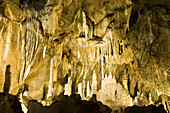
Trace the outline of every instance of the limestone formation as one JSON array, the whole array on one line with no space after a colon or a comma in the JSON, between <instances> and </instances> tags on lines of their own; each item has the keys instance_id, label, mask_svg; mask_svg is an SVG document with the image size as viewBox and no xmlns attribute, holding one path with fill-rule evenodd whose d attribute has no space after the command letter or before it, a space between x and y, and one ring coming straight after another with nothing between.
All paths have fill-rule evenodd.
<instances>
[{"instance_id":1,"label":"limestone formation","mask_svg":"<svg viewBox=\"0 0 170 113\"><path fill-rule=\"evenodd\" d=\"M169 104L170 88L170 5L169 0L0 0L0 87L0 92L4 91L14 95L25 92L27 88L28 97L43 103L48 101L50 104L62 94L68 95L75 94L80 94L83 100L90 100L93 94L96 94L97 100L107 105L113 110L117 107L125 107L135 105L144 106L142 105L158 104L159 99L166 110L170 110ZM6 66L10 64L10 71L6 70Z\"/></svg>"}]
</instances>

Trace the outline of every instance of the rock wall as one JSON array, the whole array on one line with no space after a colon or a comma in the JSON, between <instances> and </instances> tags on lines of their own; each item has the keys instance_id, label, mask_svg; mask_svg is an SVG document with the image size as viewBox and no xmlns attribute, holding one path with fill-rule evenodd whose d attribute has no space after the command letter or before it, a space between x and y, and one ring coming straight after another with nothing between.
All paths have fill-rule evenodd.
<instances>
[{"instance_id":1,"label":"rock wall","mask_svg":"<svg viewBox=\"0 0 170 113\"><path fill-rule=\"evenodd\" d=\"M113 91L112 87L120 87L125 94L125 99L120 99L122 104L124 100L129 99L133 102L136 98L138 105L142 105L156 102L159 96L163 95L164 104L168 103L168 96L170 96L170 59L169 61L170 45L169 36L170 30L170 4L168 0L117 0L63 0L0 0L0 78L0 91L3 91L5 80L5 74L7 65L11 65L11 83L9 93L16 95L20 90L24 91L27 90L31 98L38 100L42 100L57 96L63 92L69 78L69 88L70 93L82 93L83 98L87 98L90 94L91 90L99 96L102 91L102 80L111 74L115 81L115 85L108 87ZM95 70L96 78L94 80L92 75ZM142 102L139 100L142 95ZM112 91L104 89L107 91L113 93ZM129 106L130 102L125 105Z\"/></svg>"}]
</instances>

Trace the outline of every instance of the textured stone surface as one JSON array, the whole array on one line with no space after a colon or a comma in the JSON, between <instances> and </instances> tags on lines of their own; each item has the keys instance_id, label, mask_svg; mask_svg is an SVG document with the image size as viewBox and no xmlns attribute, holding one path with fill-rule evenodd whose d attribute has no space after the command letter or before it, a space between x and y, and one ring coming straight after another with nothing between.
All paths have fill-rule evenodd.
<instances>
[{"instance_id":1,"label":"textured stone surface","mask_svg":"<svg viewBox=\"0 0 170 113\"><path fill-rule=\"evenodd\" d=\"M114 105L118 105L128 106L132 104L143 105L153 103L157 101L159 96L163 100L162 102L165 106L170 95L170 40L169 42L170 34L170 4L168 0L97 0L40 0L1 0L0 5L0 89L1 93L4 87L6 66L11 65L11 84L9 93L16 95L20 90L24 91L27 90L31 98L38 100L48 100L48 98L54 97L65 91L65 84L69 87L68 94L81 92L82 98L87 100L92 94L92 89L97 88L97 98L101 96L102 92L111 92L107 95L113 95L113 97L106 96L104 103L110 106ZM108 89L102 89L102 82L105 78L107 82L110 79L115 79L114 81L110 80L110 85ZM97 77L93 81L93 75L94 69ZM121 89L122 94L119 94L119 92L116 88ZM125 104L123 103L126 100L130 101ZM115 102L117 97L119 101ZM68 77L70 81L68 83ZM116 91L118 96L116 97Z\"/></svg>"}]
</instances>

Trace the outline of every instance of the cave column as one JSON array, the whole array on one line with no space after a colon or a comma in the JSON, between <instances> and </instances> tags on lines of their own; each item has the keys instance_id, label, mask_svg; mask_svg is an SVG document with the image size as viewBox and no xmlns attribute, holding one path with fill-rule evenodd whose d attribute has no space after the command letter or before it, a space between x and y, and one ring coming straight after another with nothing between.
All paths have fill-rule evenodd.
<instances>
[{"instance_id":1,"label":"cave column","mask_svg":"<svg viewBox=\"0 0 170 113\"><path fill-rule=\"evenodd\" d=\"M97 76L94 69L93 71L92 84L92 94L97 94Z\"/></svg>"},{"instance_id":2,"label":"cave column","mask_svg":"<svg viewBox=\"0 0 170 113\"><path fill-rule=\"evenodd\" d=\"M99 46L97 46L97 56L96 54L97 58L98 63L100 58L99 50Z\"/></svg>"},{"instance_id":3,"label":"cave column","mask_svg":"<svg viewBox=\"0 0 170 113\"><path fill-rule=\"evenodd\" d=\"M128 82L128 78L126 68L124 70L123 81L122 81L124 88L128 90L128 85L127 87Z\"/></svg>"},{"instance_id":4,"label":"cave column","mask_svg":"<svg viewBox=\"0 0 170 113\"><path fill-rule=\"evenodd\" d=\"M48 90L47 99L50 97L52 97L53 89L53 58L51 58L50 69L50 77L49 81Z\"/></svg>"},{"instance_id":5,"label":"cave column","mask_svg":"<svg viewBox=\"0 0 170 113\"><path fill-rule=\"evenodd\" d=\"M72 88L72 84L71 77L68 77L68 83L66 84L65 85L64 95L66 95L70 96L71 94L72 89L70 88Z\"/></svg>"},{"instance_id":6,"label":"cave column","mask_svg":"<svg viewBox=\"0 0 170 113\"><path fill-rule=\"evenodd\" d=\"M86 98L87 98L91 96L90 87L90 83L91 82L87 81L87 92L86 90L87 93Z\"/></svg>"},{"instance_id":7,"label":"cave column","mask_svg":"<svg viewBox=\"0 0 170 113\"><path fill-rule=\"evenodd\" d=\"M82 99L86 98L85 97L85 90L86 92L85 88L86 90L85 86L86 88L85 78L82 82Z\"/></svg>"},{"instance_id":8,"label":"cave column","mask_svg":"<svg viewBox=\"0 0 170 113\"><path fill-rule=\"evenodd\" d=\"M83 85L81 81L78 85L78 95L79 93L82 99L83 91Z\"/></svg>"}]
</instances>

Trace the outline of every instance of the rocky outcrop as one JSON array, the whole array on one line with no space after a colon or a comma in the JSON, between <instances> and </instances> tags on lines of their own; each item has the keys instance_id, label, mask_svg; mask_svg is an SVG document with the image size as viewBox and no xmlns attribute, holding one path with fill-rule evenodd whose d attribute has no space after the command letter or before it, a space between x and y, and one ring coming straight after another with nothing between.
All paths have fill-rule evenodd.
<instances>
[{"instance_id":1,"label":"rocky outcrop","mask_svg":"<svg viewBox=\"0 0 170 113\"><path fill-rule=\"evenodd\" d=\"M163 105L161 105L157 107L157 106L150 105L148 106L139 107L137 106L129 107L124 110L124 113L166 113L166 111L164 109Z\"/></svg>"},{"instance_id":2,"label":"rocky outcrop","mask_svg":"<svg viewBox=\"0 0 170 113\"><path fill-rule=\"evenodd\" d=\"M98 102L94 100L90 101L87 101L83 100L82 102L80 95L78 95L72 94L70 97L66 96L61 96L63 97L58 100L59 101L55 101L48 107L42 106L41 103L39 103L35 101L29 101L28 106L28 113L52 113L50 112L55 113L62 113L60 112L67 113L111 113L112 110L108 107L104 105L100 102Z\"/></svg>"},{"instance_id":3,"label":"rocky outcrop","mask_svg":"<svg viewBox=\"0 0 170 113\"><path fill-rule=\"evenodd\" d=\"M0 93L0 113L23 113L22 109L21 108L21 104L16 96L10 95L7 93Z\"/></svg>"}]
</instances>

